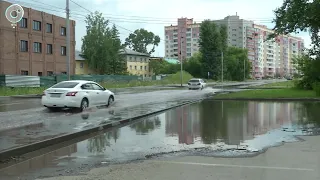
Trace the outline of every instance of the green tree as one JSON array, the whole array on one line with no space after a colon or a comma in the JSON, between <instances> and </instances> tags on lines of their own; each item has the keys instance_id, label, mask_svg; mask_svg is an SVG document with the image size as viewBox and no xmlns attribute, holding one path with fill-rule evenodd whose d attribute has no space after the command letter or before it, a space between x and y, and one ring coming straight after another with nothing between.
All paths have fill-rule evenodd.
<instances>
[{"instance_id":1,"label":"green tree","mask_svg":"<svg viewBox=\"0 0 320 180\"><path fill-rule=\"evenodd\" d=\"M227 71L225 71L224 75L226 78L227 79L237 81L244 81L244 75L246 79L247 78L250 76L250 72L251 68L248 58L248 51L245 49L234 47L228 47L228 48L225 54L225 64Z\"/></svg>"},{"instance_id":2,"label":"green tree","mask_svg":"<svg viewBox=\"0 0 320 180\"><path fill-rule=\"evenodd\" d=\"M129 38L128 36L125 40L124 46L128 47L133 50L138 52L143 53L151 54L155 51L155 47L160 43L160 37L156 35L154 35L154 33L141 28L134 31L134 33L130 33ZM150 45L152 45L152 48L149 52L147 48Z\"/></svg>"},{"instance_id":3,"label":"green tree","mask_svg":"<svg viewBox=\"0 0 320 180\"><path fill-rule=\"evenodd\" d=\"M226 27L217 25L213 22L209 20L204 20L206 21L203 21L200 27L200 37L199 41L200 51L202 55L202 59L201 57L202 63L202 77L206 77L207 73L209 72L212 76L213 79L218 79L221 75L221 53L226 51L227 43L227 36Z\"/></svg>"},{"instance_id":4,"label":"green tree","mask_svg":"<svg viewBox=\"0 0 320 180\"><path fill-rule=\"evenodd\" d=\"M164 62L162 60L158 61L160 60L150 60L149 65L150 68L155 75L156 75L160 74L163 70L164 66Z\"/></svg>"},{"instance_id":5,"label":"green tree","mask_svg":"<svg viewBox=\"0 0 320 180\"><path fill-rule=\"evenodd\" d=\"M86 30L87 34L82 38L82 54L84 58L88 61L89 68L94 70L100 74L122 74L126 73L126 61L119 53L122 48L120 39L119 38L119 33L115 26L109 29L109 21L104 18L101 13L97 12L88 15L85 20L87 24Z\"/></svg>"},{"instance_id":6,"label":"green tree","mask_svg":"<svg viewBox=\"0 0 320 180\"><path fill-rule=\"evenodd\" d=\"M274 31L275 29L275 33L273 36L280 34L298 33L300 31L310 31L313 48L310 52L315 55L319 55L320 51L320 40L318 35L320 28L320 13L319 9L320 5L320 0L314 0L313 1L307 0L284 0L282 6L278 8L274 11L276 16L274 20L275 24Z\"/></svg>"},{"instance_id":7,"label":"green tree","mask_svg":"<svg viewBox=\"0 0 320 180\"><path fill-rule=\"evenodd\" d=\"M126 63L127 63L124 55L120 53L120 50L123 49L119 35L120 34L118 30L114 24L111 30L111 37L108 42L112 42L108 44L112 46L108 48L110 55L112 58L111 70L112 74L127 74L127 68Z\"/></svg>"},{"instance_id":8,"label":"green tree","mask_svg":"<svg viewBox=\"0 0 320 180\"><path fill-rule=\"evenodd\" d=\"M185 71L189 72L193 77L201 77L202 74L201 73L202 64L201 63L202 54L199 52L195 53L194 52L193 56L186 61L184 62L183 66Z\"/></svg>"},{"instance_id":9,"label":"green tree","mask_svg":"<svg viewBox=\"0 0 320 180\"><path fill-rule=\"evenodd\" d=\"M313 89L314 82L315 83L320 82L320 70L319 72L320 66L320 61L319 57L313 58L307 55L301 55L303 56L294 57L293 60L295 67L302 75L302 79L298 81L295 82L295 86L300 89Z\"/></svg>"}]
</instances>

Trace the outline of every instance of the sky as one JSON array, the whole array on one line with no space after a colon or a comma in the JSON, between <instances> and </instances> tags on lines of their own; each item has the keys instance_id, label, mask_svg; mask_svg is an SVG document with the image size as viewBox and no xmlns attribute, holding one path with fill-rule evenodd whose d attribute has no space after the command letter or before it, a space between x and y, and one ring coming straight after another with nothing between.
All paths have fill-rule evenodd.
<instances>
[{"instance_id":1,"label":"sky","mask_svg":"<svg viewBox=\"0 0 320 180\"><path fill-rule=\"evenodd\" d=\"M81 51L82 37L86 35L86 31L85 16L90 12L98 11L102 13L104 17L110 20L110 25L116 25L120 32L120 37L123 43L127 36L135 30L141 28L151 31L156 35L160 35L161 41L152 56L164 56L165 49L164 40L164 26L173 25L177 25L177 19L182 17L193 18L195 22L200 22L206 19L213 19L211 20L222 19L229 15L234 15L237 13L241 19L251 20L258 24L265 25L272 29L273 26L272 21L274 17L273 10L282 5L283 0L196 0L110 0L72 0L70 3L70 18L76 21L76 49ZM60 16L65 17L66 0L5 0L7 1ZM296 35L303 38L307 47L309 47L311 42L309 33L306 32ZM75 3L79 4L80 6L76 5Z\"/></svg>"}]
</instances>

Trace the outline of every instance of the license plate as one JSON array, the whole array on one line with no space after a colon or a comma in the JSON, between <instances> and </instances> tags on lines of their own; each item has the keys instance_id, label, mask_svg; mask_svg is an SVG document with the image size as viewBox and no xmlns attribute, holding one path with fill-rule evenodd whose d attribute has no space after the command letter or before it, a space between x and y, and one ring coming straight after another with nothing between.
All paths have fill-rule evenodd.
<instances>
[{"instance_id":1,"label":"license plate","mask_svg":"<svg viewBox=\"0 0 320 180\"><path fill-rule=\"evenodd\" d=\"M50 98L51 97L56 97L54 98L59 97L62 95L60 94L51 94Z\"/></svg>"}]
</instances>

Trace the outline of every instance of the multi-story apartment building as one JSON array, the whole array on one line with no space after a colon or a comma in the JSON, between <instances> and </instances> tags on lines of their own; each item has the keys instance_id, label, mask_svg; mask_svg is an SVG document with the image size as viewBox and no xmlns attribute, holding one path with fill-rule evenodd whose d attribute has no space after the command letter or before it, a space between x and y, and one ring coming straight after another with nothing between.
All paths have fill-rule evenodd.
<instances>
[{"instance_id":1,"label":"multi-story apartment building","mask_svg":"<svg viewBox=\"0 0 320 180\"><path fill-rule=\"evenodd\" d=\"M267 37L274 32L265 26L253 24L255 22L242 19L237 15L228 16L220 20L214 20L214 22L220 25L225 25L228 29L228 45L248 49L248 58L251 64L252 70L251 69L252 77L257 78L265 77L286 76L291 75L296 72L292 59L295 55L299 55L304 47L303 39L289 35L287 36L283 35L276 38L276 40L268 40ZM200 23L193 23L193 19L182 18L178 20L178 26L166 26L165 29L166 40L165 47L165 56L175 58L187 58L191 56L199 50L198 44ZM185 44L184 37L192 36L188 43L188 37ZM179 54L181 48L181 57ZM176 56L177 53L180 56Z\"/></svg>"},{"instance_id":2,"label":"multi-story apartment building","mask_svg":"<svg viewBox=\"0 0 320 180\"><path fill-rule=\"evenodd\" d=\"M165 57L180 59L178 60L189 58L191 57L193 53L199 51L199 46L198 42L199 38L199 31L200 25L199 23L195 23L194 24L193 19L183 18L179 18L178 21L178 25L174 26L166 26L165 29Z\"/></svg>"},{"instance_id":3,"label":"multi-story apartment building","mask_svg":"<svg viewBox=\"0 0 320 180\"><path fill-rule=\"evenodd\" d=\"M12 23L7 20L4 13L0 13L0 74L17 75L40 75L64 74L67 72L66 49L66 19L64 18L29 8L23 7L24 11L24 15L20 22L16 24L16 28L12 28ZM70 74L74 74L75 60L75 21L70 20L70 35L71 43L70 50ZM10 5L12 4L4 1L0 1L0 12L5 12Z\"/></svg>"}]
</instances>

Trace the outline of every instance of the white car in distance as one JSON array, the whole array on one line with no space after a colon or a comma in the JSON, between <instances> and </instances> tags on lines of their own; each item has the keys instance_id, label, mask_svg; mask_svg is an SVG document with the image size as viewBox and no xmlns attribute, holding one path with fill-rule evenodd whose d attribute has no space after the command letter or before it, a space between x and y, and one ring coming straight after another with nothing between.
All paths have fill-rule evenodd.
<instances>
[{"instance_id":1,"label":"white car in distance","mask_svg":"<svg viewBox=\"0 0 320 180\"><path fill-rule=\"evenodd\" d=\"M189 90L194 89L201 89L201 90L206 87L206 84L204 80L200 79L191 79L190 81L189 79L188 86Z\"/></svg>"},{"instance_id":2,"label":"white car in distance","mask_svg":"<svg viewBox=\"0 0 320 180\"><path fill-rule=\"evenodd\" d=\"M51 110L54 110L62 108L76 108L82 111L87 108L90 107L105 105L109 106L114 102L115 98L114 93L106 89L97 83L92 81L78 80L73 80L69 81L64 81L60 82L49 88L44 91L42 97L42 105L46 107Z\"/></svg>"}]
</instances>

